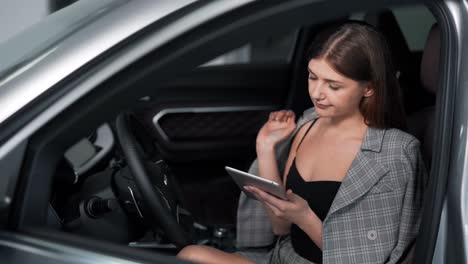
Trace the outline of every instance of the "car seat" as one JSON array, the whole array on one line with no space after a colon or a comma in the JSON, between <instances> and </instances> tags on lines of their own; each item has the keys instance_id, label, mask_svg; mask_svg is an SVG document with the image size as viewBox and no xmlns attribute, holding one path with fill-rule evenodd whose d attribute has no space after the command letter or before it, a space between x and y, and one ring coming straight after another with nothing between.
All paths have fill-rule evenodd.
<instances>
[{"instance_id":1,"label":"car seat","mask_svg":"<svg viewBox=\"0 0 468 264\"><path fill-rule=\"evenodd\" d=\"M437 91L438 84L440 48L440 30L437 24L434 24L430 30L425 45L421 62L420 78L423 87L435 96ZM435 104L415 112L408 117L408 124L409 132L419 139L421 143L421 152L428 171L430 170L432 155L435 108ZM406 264L413 263L415 251L415 244L413 244L402 263Z\"/></svg>"},{"instance_id":2,"label":"car seat","mask_svg":"<svg viewBox=\"0 0 468 264\"><path fill-rule=\"evenodd\" d=\"M427 91L435 96L437 93L439 69L440 45L440 30L437 24L434 24L430 30L427 38L421 62L420 76L422 87ZM429 172L431 166L433 143L434 126L435 108L435 104L417 111L408 116L408 124L409 132L419 139L421 144L421 150L424 161Z\"/></svg>"},{"instance_id":3,"label":"car seat","mask_svg":"<svg viewBox=\"0 0 468 264\"><path fill-rule=\"evenodd\" d=\"M393 12L389 9L380 9L380 10L368 13L364 16L364 20L368 23L376 27L386 39L390 50L392 59L402 93L402 98L406 114L410 114L420 109L434 104L434 96L422 87L419 76L420 68L420 58L417 52L412 52L410 49L405 37Z\"/></svg>"},{"instance_id":4,"label":"car seat","mask_svg":"<svg viewBox=\"0 0 468 264\"><path fill-rule=\"evenodd\" d=\"M395 68L399 75L399 77L401 73L407 73L411 71L411 64L409 60L411 56L411 52L405 38L399 25L393 13L390 9L380 9L379 11L367 13L364 18L364 21L372 25L378 29L381 34L385 37L390 49L392 60Z\"/></svg>"}]
</instances>

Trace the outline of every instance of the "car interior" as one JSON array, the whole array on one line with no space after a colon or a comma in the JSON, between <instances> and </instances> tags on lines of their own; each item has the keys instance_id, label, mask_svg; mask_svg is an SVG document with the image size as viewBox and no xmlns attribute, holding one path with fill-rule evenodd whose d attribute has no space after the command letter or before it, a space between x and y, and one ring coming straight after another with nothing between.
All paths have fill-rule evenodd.
<instances>
[{"instance_id":1,"label":"car interior","mask_svg":"<svg viewBox=\"0 0 468 264\"><path fill-rule=\"evenodd\" d=\"M82 237L173 255L183 246L194 243L214 246L227 251L235 251L236 210L240 190L224 169L225 165L245 171L255 158L255 136L271 110L292 109L298 118L306 108L312 107L307 90L307 73L305 55L308 46L319 31L328 26L351 19L364 21L377 27L387 39L402 91L409 132L419 138L427 171L431 168L434 118L441 34L435 18L425 5L382 9L352 14L335 20L301 27L285 32L269 32L206 62L190 71L184 71L158 85L157 93L141 97L138 101L91 131L87 131L81 139L66 147L55 168L49 203L46 228ZM150 86L155 85L150 76L141 81ZM413 21L414 16L422 17L417 22Z\"/></svg>"}]
</instances>

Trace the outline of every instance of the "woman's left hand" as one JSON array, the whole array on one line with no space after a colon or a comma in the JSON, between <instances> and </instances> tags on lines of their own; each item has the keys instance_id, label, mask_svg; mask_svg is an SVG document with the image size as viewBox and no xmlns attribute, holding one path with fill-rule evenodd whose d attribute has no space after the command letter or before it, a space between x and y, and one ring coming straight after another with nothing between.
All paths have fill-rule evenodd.
<instances>
[{"instance_id":1,"label":"woman's left hand","mask_svg":"<svg viewBox=\"0 0 468 264\"><path fill-rule=\"evenodd\" d=\"M301 221L306 221L307 217L310 213L313 213L308 204L303 198L295 194L289 189L286 193L288 200L284 200L276 197L253 186L245 186L244 188L251 193L270 210L276 216L284 219L299 226L301 225Z\"/></svg>"}]
</instances>

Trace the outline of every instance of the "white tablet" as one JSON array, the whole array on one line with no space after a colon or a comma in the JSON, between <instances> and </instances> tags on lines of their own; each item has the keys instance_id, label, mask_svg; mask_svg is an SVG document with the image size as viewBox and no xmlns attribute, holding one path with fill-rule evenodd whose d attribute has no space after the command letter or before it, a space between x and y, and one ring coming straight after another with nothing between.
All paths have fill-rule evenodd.
<instances>
[{"instance_id":1,"label":"white tablet","mask_svg":"<svg viewBox=\"0 0 468 264\"><path fill-rule=\"evenodd\" d=\"M277 197L282 199L287 200L287 198L283 187L279 184L273 181L268 180L252 174L242 171L226 166L225 169L228 173L233 179L239 187L247 196L251 198L256 199L252 194L244 189L244 186L252 186L256 187Z\"/></svg>"}]
</instances>

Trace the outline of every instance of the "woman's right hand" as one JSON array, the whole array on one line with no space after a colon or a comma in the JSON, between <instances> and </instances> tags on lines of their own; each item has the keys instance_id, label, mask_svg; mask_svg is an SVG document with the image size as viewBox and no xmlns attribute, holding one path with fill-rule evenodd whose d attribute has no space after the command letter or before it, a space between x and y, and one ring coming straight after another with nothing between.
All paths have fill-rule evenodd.
<instances>
[{"instance_id":1,"label":"woman's right hand","mask_svg":"<svg viewBox=\"0 0 468 264\"><path fill-rule=\"evenodd\" d=\"M277 143L285 139L293 132L296 127L295 119L295 115L293 111L287 110L283 110L279 111L271 112L268 120L263 126L260 130L257 136L256 144L257 148L257 153L273 150Z\"/></svg>"}]
</instances>

